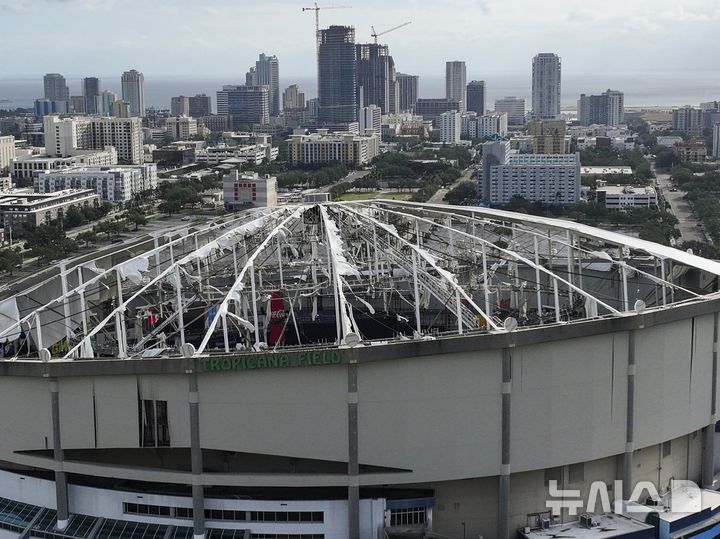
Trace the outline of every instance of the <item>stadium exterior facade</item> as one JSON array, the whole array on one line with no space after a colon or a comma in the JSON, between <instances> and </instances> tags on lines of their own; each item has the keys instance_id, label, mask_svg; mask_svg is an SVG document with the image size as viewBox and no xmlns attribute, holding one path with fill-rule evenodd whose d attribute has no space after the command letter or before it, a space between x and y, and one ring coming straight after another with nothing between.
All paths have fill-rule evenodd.
<instances>
[{"instance_id":1,"label":"stadium exterior facade","mask_svg":"<svg viewBox=\"0 0 720 539\"><path fill-rule=\"evenodd\" d=\"M381 538L419 526L452 537L508 537L547 507L549 479L587 496L590 482L623 480L626 500L635 481L652 481L662 492L674 477L712 486L718 376L717 356L720 264L669 248L572 223L490 210L389 202L292 207L245 214L225 222L140 240L115 251L67 261L0 302L5 359L0 362L0 496L5 512L0 518L0 536L115 538L125 528L127 537ZM306 303L285 300L283 330L295 326L299 340L334 309L327 343L267 343L276 310L275 288L304 295ZM377 315L384 307L388 313L421 331L393 338L367 339L358 309ZM148 306L136 301L149 289L161 300L149 317L164 330L140 332ZM216 309L204 317L201 335L192 346L188 319L199 303ZM232 259L233 279L223 288L218 267L223 257ZM441 331L432 333L426 314L447 320ZM325 308L314 303L313 289L326 289ZM313 243L312 252L291 254L303 240ZM388 284L402 291L404 300L393 301ZM306 309L314 311L306 326L300 321ZM228 331L232 319L247 330ZM552 516L558 521L575 520L565 513ZM254 311L267 301L266 316ZM269 245L278 248L260 262Z\"/></svg>"}]
</instances>

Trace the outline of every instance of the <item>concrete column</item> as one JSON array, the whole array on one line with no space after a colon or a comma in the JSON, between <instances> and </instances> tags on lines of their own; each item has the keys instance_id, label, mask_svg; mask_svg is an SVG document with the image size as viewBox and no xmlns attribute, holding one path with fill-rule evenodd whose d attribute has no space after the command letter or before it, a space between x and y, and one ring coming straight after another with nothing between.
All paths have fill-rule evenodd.
<instances>
[{"instance_id":1,"label":"concrete column","mask_svg":"<svg viewBox=\"0 0 720 539\"><path fill-rule=\"evenodd\" d=\"M715 438L715 427L717 402L718 364L718 343L719 331L718 324L720 316L718 312L714 313L713 326L712 370L711 405L710 422L703 430L702 476L702 488L712 488L714 476Z\"/></svg>"},{"instance_id":2,"label":"concrete column","mask_svg":"<svg viewBox=\"0 0 720 539\"><path fill-rule=\"evenodd\" d=\"M623 462L623 499L628 501L633 489L633 476L632 474L633 466L635 402L635 376L636 372L635 355L635 330L630 330L628 337L628 362L627 385L627 405L626 428L626 444Z\"/></svg>"},{"instance_id":3,"label":"concrete column","mask_svg":"<svg viewBox=\"0 0 720 539\"><path fill-rule=\"evenodd\" d=\"M196 372L189 375L189 405L191 452L192 494L193 502L193 523L194 539L204 539L205 535L204 500L204 491L202 483L203 464L201 447L200 442L199 419L199 414L198 381Z\"/></svg>"},{"instance_id":4,"label":"concrete column","mask_svg":"<svg viewBox=\"0 0 720 539\"><path fill-rule=\"evenodd\" d=\"M352 359L348 365L348 396L347 400L348 422L348 539L360 539L359 487L359 468L358 445L358 401L357 382L358 372L357 360Z\"/></svg>"},{"instance_id":5,"label":"concrete column","mask_svg":"<svg viewBox=\"0 0 720 539\"><path fill-rule=\"evenodd\" d=\"M60 411L59 408L59 385L57 379L53 378L50 382L53 447L53 453L55 464L55 476L57 519L56 528L61 531L67 527L69 517L67 483L66 473L62 470L64 458L64 454L61 443Z\"/></svg>"},{"instance_id":6,"label":"concrete column","mask_svg":"<svg viewBox=\"0 0 720 539\"><path fill-rule=\"evenodd\" d=\"M509 521L510 509L510 475L511 471L510 460L511 409L512 365L512 356L509 347L502 350L502 377L501 394L502 398L501 425L501 464L498 489L498 522L497 535L498 539L508 539L510 535L510 525Z\"/></svg>"}]
</instances>

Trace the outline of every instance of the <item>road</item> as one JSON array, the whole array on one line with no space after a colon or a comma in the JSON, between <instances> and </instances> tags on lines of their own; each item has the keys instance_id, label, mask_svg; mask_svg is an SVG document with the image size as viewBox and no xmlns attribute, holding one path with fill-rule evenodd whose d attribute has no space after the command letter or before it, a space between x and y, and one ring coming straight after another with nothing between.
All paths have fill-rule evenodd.
<instances>
[{"instance_id":1,"label":"road","mask_svg":"<svg viewBox=\"0 0 720 539\"><path fill-rule=\"evenodd\" d=\"M443 199L446 194L453 188L463 181L467 181L472 180L472 175L476 168L473 164L471 166L465 169L462 174L454 183L449 186L445 188L440 188L428 201L428 203L439 204L448 204Z\"/></svg>"},{"instance_id":2,"label":"road","mask_svg":"<svg viewBox=\"0 0 720 539\"><path fill-rule=\"evenodd\" d=\"M343 178L335 184L325 186L314 191L319 193L323 192L329 192L330 188L334 185L338 185L343 183L350 182L363 177L369 174L371 170L356 170L358 171L353 171L348 174Z\"/></svg>"},{"instance_id":3,"label":"road","mask_svg":"<svg viewBox=\"0 0 720 539\"><path fill-rule=\"evenodd\" d=\"M703 227L696 217L688 203L684 198L685 193L682 191L671 191L672 186L669 174L659 172L655 170L657 178L657 187L662 194L666 201L670 206L670 212L674 214L679 220L678 228L681 234L681 241L694 241L707 242Z\"/></svg>"}]
</instances>

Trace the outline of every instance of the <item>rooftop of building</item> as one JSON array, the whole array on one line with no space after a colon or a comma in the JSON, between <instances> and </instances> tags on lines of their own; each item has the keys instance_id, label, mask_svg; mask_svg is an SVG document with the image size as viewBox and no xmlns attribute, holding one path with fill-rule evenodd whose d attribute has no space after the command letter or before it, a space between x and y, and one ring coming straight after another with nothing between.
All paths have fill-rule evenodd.
<instances>
[{"instance_id":1,"label":"rooftop of building","mask_svg":"<svg viewBox=\"0 0 720 539\"><path fill-rule=\"evenodd\" d=\"M655 187L649 186L614 185L606 185L602 187L598 187L597 191L603 191L608 194L617 195L623 194L628 195L656 195Z\"/></svg>"},{"instance_id":2,"label":"rooftop of building","mask_svg":"<svg viewBox=\"0 0 720 539\"><path fill-rule=\"evenodd\" d=\"M49 193L35 193L22 191L0 192L0 206L32 206L47 202L60 201L68 197L80 198L87 197L92 198L98 196L94 190L86 189L68 189Z\"/></svg>"},{"instance_id":3,"label":"rooftop of building","mask_svg":"<svg viewBox=\"0 0 720 539\"><path fill-rule=\"evenodd\" d=\"M608 513L602 514L592 514L591 517L598 525L590 527L584 526L579 520L567 523L551 525L546 529L534 529L528 532L522 532L521 536L527 539L545 539L552 537L574 539L609 539L629 536L638 539L642 538L651 539L655 537L655 529L652 525L620 515Z\"/></svg>"},{"instance_id":4,"label":"rooftop of building","mask_svg":"<svg viewBox=\"0 0 720 539\"><path fill-rule=\"evenodd\" d=\"M623 175L632 175L632 168L629 166L581 166L581 174L596 175L622 174Z\"/></svg>"},{"instance_id":5,"label":"rooftop of building","mask_svg":"<svg viewBox=\"0 0 720 539\"><path fill-rule=\"evenodd\" d=\"M712 305L720 296L713 286L720 274L720 264L669 247L576 223L491 209L381 200L295 205L245 211L199 225L168 230L156 238L110 252L103 251L67 263L68 279L77 279L77 266L85 268L84 291L110 288L125 298L120 307L106 305L90 331L83 333L76 313L66 322L56 317L65 297L74 306L79 284L72 282L69 294L58 295L58 270L36 276L32 286L17 285L18 297L38 297L30 306L18 299L20 324L41 317L44 344L72 332L67 358L92 358L99 354L171 357L228 353L386 345L406 341L428 342L458 336L515 334L517 340L526 330L573 325L579 321L622 323L646 316L667 316L671 307ZM121 310L131 317L154 309L164 304L164 324L141 339L124 334L119 350L113 350L115 315ZM183 312L190 313L179 326L174 301L178 285L184 292ZM0 324L0 340L17 332L16 317ZM269 304L280 315L276 329L260 311ZM614 279L628 282L609 295L606 282ZM94 336L101 330L106 337L100 350ZM256 312L249 298L261 298ZM389 295L398 301L382 302Z\"/></svg>"}]
</instances>

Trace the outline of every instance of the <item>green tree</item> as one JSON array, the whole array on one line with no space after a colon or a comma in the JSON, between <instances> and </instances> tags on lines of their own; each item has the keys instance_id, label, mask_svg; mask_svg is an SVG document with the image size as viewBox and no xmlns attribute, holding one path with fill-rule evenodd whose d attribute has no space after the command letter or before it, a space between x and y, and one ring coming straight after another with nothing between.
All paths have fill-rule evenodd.
<instances>
[{"instance_id":1,"label":"green tree","mask_svg":"<svg viewBox=\"0 0 720 539\"><path fill-rule=\"evenodd\" d=\"M90 230L81 233L76 236L76 240L79 241L85 242L85 246L88 247L93 243L97 242L98 238L97 231Z\"/></svg>"},{"instance_id":2,"label":"green tree","mask_svg":"<svg viewBox=\"0 0 720 539\"><path fill-rule=\"evenodd\" d=\"M176 201L166 201L159 204L158 208L161 212L166 213L169 217L178 212L182 209L182 205Z\"/></svg>"},{"instance_id":3,"label":"green tree","mask_svg":"<svg viewBox=\"0 0 720 539\"><path fill-rule=\"evenodd\" d=\"M476 201L478 196L477 183L472 181L462 181L445 195L444 200L453 205L471 205Z\"/></svg>"},{"instance_id":4,"label":"green tree","mask_svg":"<svg viewBox=\"0 0 720 539\"><path fill-rule=\"evenodd\" d=\"M125 213L124 219L130 224L134 225L134 231L138 231L139 226L143 226L147 224L148 220L144 213L137 210L132 210Z\"/></svg>"},{"instance_id":5,"label":"green tree","mask_svg":"<svg viewBox=\"0 0 720 539\"><path fill-rule=\"evenodd\" d=\"M80 209L72 205L64 214L63 223L66 228L72 228L76 227L80 225L85 221L85 217Z\"/></svg>"},{"instance_id":6,"label":"green tree","mask_svg":"<svg viewBox=\"0 0 720 539\"><path fill-rule=\"evenodd\" d=\"M64 231L57 224L43 224L29 229L26 233L25 249L32 251L34 255L41 259L48 260L52 260L60 257L64 257L77 250L77 244L73 239L67 238Z\"/></svg>"},{"instance_id":7,"label":"green tree","mask_svg":"<svg viewBox=\"0 0 720 539\"><path fill-rule=\"evenodd\" d=\"M11 276L16 268L15 267L23 262L23 258L21 253L15 250L9 249L0 250L0 272L8 272Z\"/></svg>"}]
</instances>

